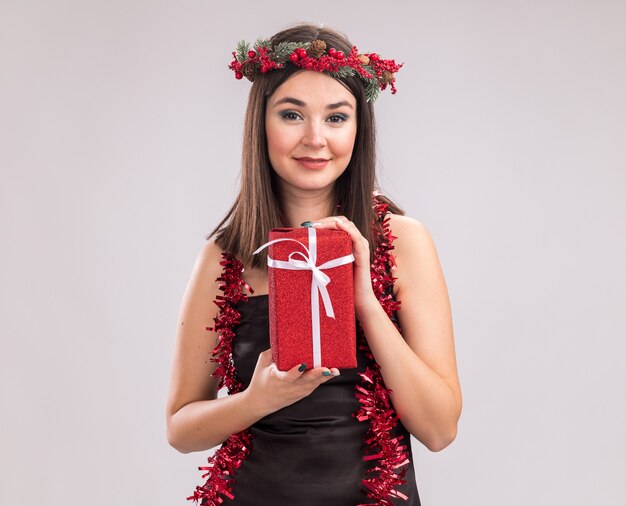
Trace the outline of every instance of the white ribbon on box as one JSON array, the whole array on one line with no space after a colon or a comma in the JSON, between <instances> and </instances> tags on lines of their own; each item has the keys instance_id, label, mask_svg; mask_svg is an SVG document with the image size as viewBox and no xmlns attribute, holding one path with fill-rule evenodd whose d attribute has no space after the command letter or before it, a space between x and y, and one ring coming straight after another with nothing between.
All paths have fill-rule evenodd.
<instances>
[{"instance_id":1,"label":"white ribbon on box","mask_svg":"<svg viewBox=\"0 0 626 506\"><path fill-rule=\"evenodd\" d=\"M308 249L301 241L288 238L281 238L270 241L258 248L253 254L257 253L272 244L284 241L292 241L301 245L306 251L308 256L298 250L290 253L287 261L274 260L268 256L267 263L270 267L293 270L312 270L311 295L311 313L313 356L313 367L321 367L321 348L319 302L318 293L321 295L327 317L335 318L331 300L326 287L331 280L322 270L337 267L355 261L353 254L348 255L334 259L317 266L317 248L316 229L308 226L308 235L309 245ZM297 260L292 257L299 254L304 260Z\"/></svg>"}]
</instances>

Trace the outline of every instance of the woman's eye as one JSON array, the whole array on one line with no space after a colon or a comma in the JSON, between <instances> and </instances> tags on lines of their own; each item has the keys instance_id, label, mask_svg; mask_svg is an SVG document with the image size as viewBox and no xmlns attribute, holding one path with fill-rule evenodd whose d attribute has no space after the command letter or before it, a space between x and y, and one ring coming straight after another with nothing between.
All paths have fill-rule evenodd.
<instances>
[{"instance_id":1,"label":"woman's eye","mask_svg":"<svg viewBox=\"0 0 626 506\"><path fill-rule=\"evenodd\" d=\"M282 117L286 119L294 119L289 116L299 116L294 112L287 112L283 114Z\"/></svg>"},{"instance_id":2,"label":"woman's eye","mask_svg":"<svg viewBox=\"0 0 626 506\"><path fill-rule=\"evenodd\" d=\"M331 118L337 118L341 121L330 121L333 122L342 122L346 120L346 117L343 115L335 114L337 115L332 115Z\"/></svg>"},{"instance_id":3,"label":"woman's eye","mask_svg":"<svg viewBox=\"0 0 626 506\"><path fill-rule=\"evenodd\" d=\"M346 116L342 114L334 114L329 117L330 123L339 123L343 122L347 120ZM301 116L297 113L292 111L288 111L281 114L283 119L292 120L296 119Z\"/></svg>"}]
</instances>

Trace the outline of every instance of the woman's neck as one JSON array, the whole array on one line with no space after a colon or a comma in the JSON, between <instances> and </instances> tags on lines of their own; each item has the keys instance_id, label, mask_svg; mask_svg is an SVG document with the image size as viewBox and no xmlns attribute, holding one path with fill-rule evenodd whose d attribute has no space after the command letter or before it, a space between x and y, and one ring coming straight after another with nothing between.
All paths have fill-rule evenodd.
<instances>
[{"instance_id":1,"label":"woman's neck","mask_svg":"<svg viewBox=\"0 0 626 506\"><path fill-rule=\"evenodd\" d=\"M281 200L281 204L283 215L283 226L296 228L306 221L315 221L325 217L334 215L336 203L334 201L334 195L332 191L330 192L309 193L291 194L284 195Z\"/></svg>"}]
</instances>

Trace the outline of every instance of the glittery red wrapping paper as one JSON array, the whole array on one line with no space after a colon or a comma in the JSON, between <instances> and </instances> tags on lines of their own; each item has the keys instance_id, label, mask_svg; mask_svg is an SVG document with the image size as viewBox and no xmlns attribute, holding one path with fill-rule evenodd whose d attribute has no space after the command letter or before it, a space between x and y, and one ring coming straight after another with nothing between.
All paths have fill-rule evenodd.
<instances>
[{"instance_id":1,"label":"glittery red wrapping paper","mask_svg":"<svg viewBox=\"0 0 626 506\"><path fill-rule=\"evenodd\" d=\"M305 362L308 370L313 368L312 327L311 318L311 288L312 272L308 270L291 270L268 267L269 289L269 301L270 341L274 361L279 370L284 371ZM326 286L332 303L335 319L326 316L322 298L318 292L320 318L321 366L342 369L357 368L353 278L353 262L322 271L332 279ZM317 243L317 267L329 261L352 253L352 241L348 233L340 230L316 229ZM292 241L282 241L269 246L269 256L275 260L288 261L290 252L297 251L307 254L303 247ZM288 238L299 241L308 247L308 227L296 228L279 228L271 230L269 239ZM295 254L294 259L303 260L301 256Z\"/></svg>"}]
</instances>

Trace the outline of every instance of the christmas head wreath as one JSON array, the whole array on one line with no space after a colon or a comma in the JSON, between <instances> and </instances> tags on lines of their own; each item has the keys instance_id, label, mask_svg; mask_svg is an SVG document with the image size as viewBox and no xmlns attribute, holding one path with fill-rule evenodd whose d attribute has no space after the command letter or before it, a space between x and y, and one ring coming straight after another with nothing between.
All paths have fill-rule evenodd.
<instances>
[{"instance_id":1,"label":"christmas head wreath","mask_svg":"<svg viewBox=\"0 0 626 506\"><path fill-rule=\"evenodd\" d=\"M352 47L350 54L346 55L332 47L327 50L326 43L322 40L317 39L310 42L280 42L274 48L269 41L258 39L252 47L244 40L238 42L236 51L232 51L233 59L228 68L234 71L236 80L245 76L251 83L258 73L266 73L272 70L284 68L289 63L308 70L323 71L333 77L343 78L357 75L365 81L365 96L367 102L376 100L380 91L386 89L387 85L391 86L392 94L396 94L395 81L395 74L405 63L397 64L393 59L381 59L377 53L367 53L359 54L356 46Z\"/></svg>"}]
</instances>

